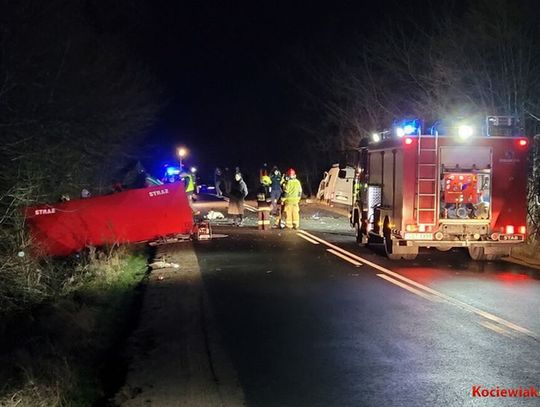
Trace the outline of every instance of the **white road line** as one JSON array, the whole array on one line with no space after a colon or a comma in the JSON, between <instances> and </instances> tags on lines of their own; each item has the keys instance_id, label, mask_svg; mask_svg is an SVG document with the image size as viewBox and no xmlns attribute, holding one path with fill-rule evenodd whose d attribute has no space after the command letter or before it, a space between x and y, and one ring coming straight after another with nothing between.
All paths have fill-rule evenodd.
<instances>
[{"instance_id":1,"label":"white road line","mask_svg":"<svg viewBox=\"0 0 540 407\"><path fill-rule=\"evenodd\" d=\"M327 249L327 251L344 260L356 266L357 267L362 265L363 264L346 256L338 252L333 249Z\"/></svg>"},{"instance_id":2,"label":"white road line","mask_svg":"<svg viewBox=\"0 0 540 407\"><path fill-rule=\"evenodd\" d=\"M495 324L488 321L481 321L478 323L486 328L491 330L502 335L509 337L511 337L511 333L500 326Z\"/></svg>"},{"instance_id":3,"label":"white road line","mask_svg":"<svg viewBox=\"0 0 540 407\"><path fill-rule=\"evenodd\" d=\"M335 245L305 231L306 230L300 229L299 232L319 242L324 244L329 247L351 258L356 260L363 261L363 259L361 259L357 256Z\"/></svg>"},{"instance_id":4,"label":"white road line","mask_svg":"<svg viewBox=\"0 0 540 407\"><path fill-rule=\"evenodd\" d=\"M540 341L540 336L527 329L490 313L477 308L433 289L401 275L366 259L349 252L334 245L308 232L301 230L301 232L315 240L316 240L343 253L352 258L362 262L384 273L392 276L409 284L445 300L450 303L463 309L481 316L484 318L505 326Z\"/></svg>"},{"instance_id":5,"label":"white road line","mask_svg":"<svg viewBox=\"0 0 540 407\"><path fill-rule=\"evenodd\" d=\"M254 207L248 204L245 204L244 202L244 206L248 211L253 212L257 212L257 208ZM229 202L230 202L230 199L227 197L223 196L221 197L224 201Z\"/></svg>"},{"instance_id":6,"label":"white road line","mask_svg":"<svg viewBox=\"0 0 540 407\"><path fill-rule=\"evenodd\" d=\"M408 285L390 277L384 274L376 274L377 276L386 280L408 291L428 300L432 301L436 301L437 297L416 289Z\"/></svg>"},{"instance_id":7,"label":"white road line","mask_svg":"<svg viewBox=\"0 0 540 407\"><path fill-rule=\"evenodd\" d=\"M250 205L246 204L244 204L245 208L250 211L253 212L257 212L257 208L254 207Z\"/></svg>"},{"instance_id":8,"label":"white road line","mask_svg":"<svg viewBox=\"0 0 540 407\"><path fill-rule=\"evenodd\" d=\"M310 237L305 236L299 233L297 233L298 236L312 243L313 244L317 245L321 244L319 242L315 240L310 238Z\"/></svg>"}]
</instances>

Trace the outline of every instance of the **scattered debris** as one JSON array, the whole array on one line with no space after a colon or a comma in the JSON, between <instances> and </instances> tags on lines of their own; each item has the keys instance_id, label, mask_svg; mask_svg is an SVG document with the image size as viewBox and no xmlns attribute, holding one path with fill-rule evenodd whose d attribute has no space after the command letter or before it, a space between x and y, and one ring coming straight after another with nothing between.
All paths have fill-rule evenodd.
<instances>
[{"instance_id":1,"label":"scattered debris","mask_svg":"<svg viewBox=\"0 0 540 407\"><path fill-rule=\"evenodd\" d=\"M310 217L315 220L319 220L320 219L320 215L319 212L317 212Z\"/></svg>"},{"instance_id":2,"label":"scattered debris","mask_svg":"<svg viewBox=\"0 0 540 407\"><path fill-rule=\"evenodd\" d=\"M149 267L153 270L167 268L177 268L181 267L179 265L175 263L171 263L163 261L159 261L149 264Z\"/></svg>"},{"instance_id":3,"label":"scattered debris","mask_svg":"<svg viewBox=\"0 0 540 407\"><path fill-rule=\"evenodd\" d=\"M205 218L209 220L214 220L225 219L225 217L222 212L210 210L206 216L205 214Z\"/></svg>"},{"instance_id":4,"label":"scattered debris","mask_svg":"<svg viewBox=\"0 0 540 407\"><path fill-rule=\"evenodd\" d=\"M188 235L175 235L177 236L162 237L157 240L153 241L148 244L151 246L158 246L166 244L176 243L186 241L190 241L190 236Z\"/></svg>"}]
</instances>

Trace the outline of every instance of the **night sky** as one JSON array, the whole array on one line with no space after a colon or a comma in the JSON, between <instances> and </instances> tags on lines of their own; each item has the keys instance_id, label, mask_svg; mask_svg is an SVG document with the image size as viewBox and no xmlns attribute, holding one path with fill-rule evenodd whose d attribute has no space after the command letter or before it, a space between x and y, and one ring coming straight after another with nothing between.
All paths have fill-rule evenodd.
<instances>
[{"instance_id":1,"label":"night sky","mask_svg":"<svg viewBox=\"0 0 540 407\"><path fill-rule=\"evenodd\" d=\"M167 102L158 121L148 137L155 163L170 157L176 145L183 144L191 149L190 164L199 166L208 174L217 165L240 166L244 168L258 168L263 162L292 166L301 154L301 141L308 137L301 127L307 122L314 127L318 119L309 108L306 92L317 95L318 86L307 72L333 62L340 56L348 53L375 28L404 13L426 10L426 1L400 3L393 1L371 2L352 1L334 2L195 2L152 1L138 9L138 24L134 42L136 51L159 79Z\"/></svg>"}]
</instances>

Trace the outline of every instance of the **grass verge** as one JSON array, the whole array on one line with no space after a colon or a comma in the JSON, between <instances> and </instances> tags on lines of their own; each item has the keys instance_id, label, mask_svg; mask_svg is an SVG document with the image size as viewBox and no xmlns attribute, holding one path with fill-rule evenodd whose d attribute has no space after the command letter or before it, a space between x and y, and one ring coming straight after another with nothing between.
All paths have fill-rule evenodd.
<instances>
[{"instance_id":1,"label":"grass verge","mask_svg":"<svg viewBox=\"0 0 540 407\"><path fill-rule=\"evenodd\" d=\"M88 260L75 266L71 278L67 280L60 294L17 314L2 322L2 349L0 357L0 406L93 406L103 403L114 377L120 375L117 368L119 347L133 323L134 308L139 295L138 288L146 274L148 253L142 248L118 248L104 253L92 253Z\"/></svg>"}]
</instances>

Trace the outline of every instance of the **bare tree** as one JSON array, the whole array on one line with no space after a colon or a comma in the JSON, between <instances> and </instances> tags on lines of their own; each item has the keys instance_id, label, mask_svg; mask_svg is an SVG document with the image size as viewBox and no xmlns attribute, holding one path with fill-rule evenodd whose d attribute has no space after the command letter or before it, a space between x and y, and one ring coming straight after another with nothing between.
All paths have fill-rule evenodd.
<instances>
[{"instance_id":1,"label":"bare tree","mask_svg":"<svg viewBox=\"0 0 540 407\"><path fill-rule=\"evenodd\" d=\"M35 300L50 292L42 268L28 256L28 241L25 231L21 208L34 202L55 201L64 193L77 196L82 188L90 188L97 192L111 181L109 174L125 164L124 155L135 148L159 109L159 97L155 81L129 53L122 37L98 30L86 11L87 3L80 0L71 1L55 0L45 2L28 0L18 2L2 2L0 13L0 132L2 140L0 148L0 262L2 311L9 310L8 302L14 307L24 305L26 294L36 294ZM18 257L18 252L26 253L25 257Z\"/></svg>"}]
</instances>

